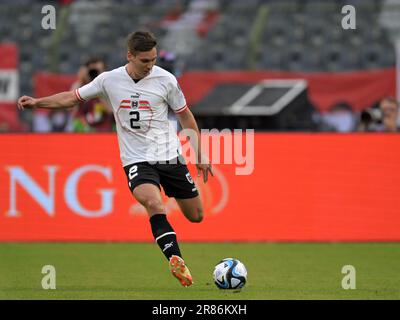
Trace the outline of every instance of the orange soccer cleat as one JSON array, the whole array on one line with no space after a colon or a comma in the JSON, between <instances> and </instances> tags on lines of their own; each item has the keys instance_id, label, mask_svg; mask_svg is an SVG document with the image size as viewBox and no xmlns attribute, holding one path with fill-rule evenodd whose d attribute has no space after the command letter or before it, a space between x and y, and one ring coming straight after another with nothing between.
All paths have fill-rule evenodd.
<instances>
[{"instance_id":1,"label":"orange soccer cleat","mask_svg":"<svg viewBox=\"0 0 400 320\"><path fill-rule=\"evenodd\" d=\"M173 276L177 278L183 286L187 287L193 284L193 280L189 270L184 261L181 257L174 255L170 258L169 265L169 267L171 272Z\"/></svg>"}]
</instances>

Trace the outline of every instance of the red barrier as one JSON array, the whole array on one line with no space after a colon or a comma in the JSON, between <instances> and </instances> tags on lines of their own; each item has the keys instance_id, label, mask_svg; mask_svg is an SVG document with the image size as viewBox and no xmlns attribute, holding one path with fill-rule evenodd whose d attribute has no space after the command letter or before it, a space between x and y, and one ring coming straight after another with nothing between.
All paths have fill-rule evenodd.
<instances>
[{"instance_id":1,"label":"red barrier","mask_svg":"<svg viewBox=\"0 0 400 320\"><path fill-rule=\"evenodd\" d=\"M225 71L219 72L201 71L185 72L179 80L187 99L189 105L195 104L208 94L215 86L225 83L243 83L256 84L263 80L276 79L305 79L308 83L310 100L319 111L328 111L331 106L338 102L346 101L352 106L354 110L361 110L374 104L384 96L394 96L396 91L396 73L394 68L382 69L364 71L342 72L298 72L276 71L254 71L250 72L238 71Z\"/></svg>"},{"instance_id":2,"label":"red barrier","mask_svg":"<svg viewBox=\"0 0 400 320\"><path fill-rule=\"evenodd\" d=\"M388 134L358 134L346 135L324 134L255 134L255 166L251 175L236 175L235 171L240 165L214 165L215 176L206 186L199 181L199 188L204 200L206 210L204 222L197 224L189 223L177 209L173 198L166 201L170 219L181 240L188 241L400 241L400 172L397 167L400 162L400 136ZM130 194L125 177L119 161L116 136L111 134L91 135L2 135L0 142L0 241L33 241L48 240L71 241L153 241L147 216ZM192 176L196 176L194 167L190 166Z\"/></svg>"}]
</instances>

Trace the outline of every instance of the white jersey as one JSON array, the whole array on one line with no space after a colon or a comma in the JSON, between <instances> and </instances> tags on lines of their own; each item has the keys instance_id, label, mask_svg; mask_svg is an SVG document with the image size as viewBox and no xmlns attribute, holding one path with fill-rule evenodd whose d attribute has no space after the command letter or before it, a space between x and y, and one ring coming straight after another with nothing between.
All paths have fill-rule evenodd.
<instances>
[{"instance_id":1,"label":"white jersey","mask_svg":"<svg viewBox=\"0 0 400 320\"><path fill-rule=\"evenodd\" d=\"M168 120L168 108L172 109L175 113L179 113L187 109L186 100L174 75L155 65L148 75L136 83L127 72L125 66L107 72L102 73L87 85L75 90L76 97L81 101L97 97L102 97L112 106L116 123L121 159L123 166L134 163L146 161L153 162L170 160L177 157L181 150L181 146L177 134L175 125Z\"/></svg>"}]
</instances>

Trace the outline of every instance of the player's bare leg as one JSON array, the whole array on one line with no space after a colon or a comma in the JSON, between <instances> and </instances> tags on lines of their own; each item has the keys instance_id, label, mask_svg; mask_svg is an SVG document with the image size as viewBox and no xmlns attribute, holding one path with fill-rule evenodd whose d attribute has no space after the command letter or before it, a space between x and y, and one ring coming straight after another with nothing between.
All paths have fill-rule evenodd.
<instances>
[{"instance_id":1,"label":"player's bare leg","mask_svg":"<svg viewBox=\"0 0 400 320\"><path fill-rule=\"evenodd\" d=\"M181 210L187 219L192 222L198 223L202 221L203 219L203 207L200 196L195 197L187 199L176 199L177 202Z\"/></svg>"},{"instance_id":2,"label":"player's bare leg","mask_svg":"<svg viewBox=\"0 0 400 320\"><path fill-rule=\"evenodd\" d=\"M161 196L160 189L156 185L149 183L145 183L139 185L135 187L132 193L136 200L145 207L147 211L150 218L156 214L166 214L165 207Z\"/></svg>"},{"instance_id":3,"label":"player's bare leg","mask_svg":"<svg viewBox=\"0 0 400 320\"><path fill-rule=\"evenodd\" d=\"M133 194L137 201L145 207L149 215L153 236L164 254L169 261L169 267L173 276L176 277L183 286L190 286L193 282L191 274L182 257L180 251L175 233L168 221L166 217L164 205L159 188L155 185L150 183L139 184L133 191Z\"/></svg>"}]
</instances>

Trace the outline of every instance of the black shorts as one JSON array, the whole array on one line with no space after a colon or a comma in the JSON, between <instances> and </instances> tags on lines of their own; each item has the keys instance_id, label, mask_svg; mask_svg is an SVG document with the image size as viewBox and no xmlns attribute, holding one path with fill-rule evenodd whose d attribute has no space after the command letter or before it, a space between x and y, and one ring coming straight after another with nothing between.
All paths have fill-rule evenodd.
<instances>
[{"instance_id":1,"label":"black shorts","mask_svg":"<svg viewBox=\"0 0 400 320\"><path fill-rule=\"evenodd\" d=\"M145 183L151 183L157 186L161 190L160 184L168 197L173 197L179 199L184 199L193 198L199 195L197 188L190 174L186 165L180 157L172 160L154 164L147 162L140 162L128 165L124 167L125 172L127 176L129 188L132 192L138 185Z\"/></svg>"}]
</instances>

